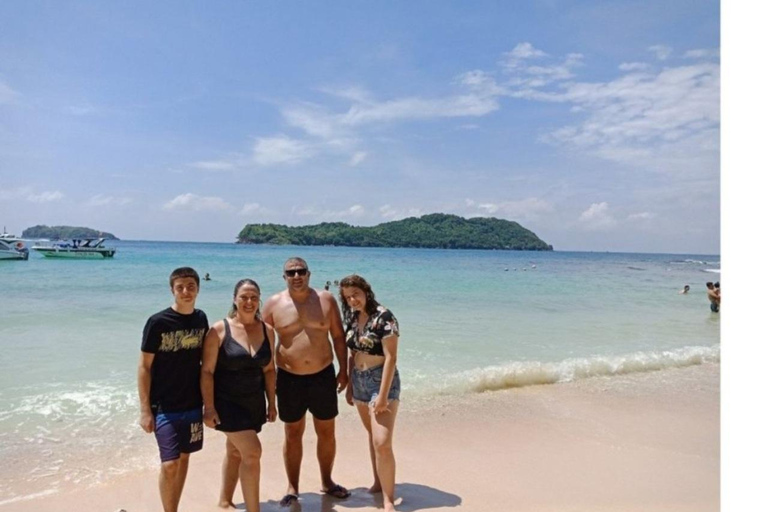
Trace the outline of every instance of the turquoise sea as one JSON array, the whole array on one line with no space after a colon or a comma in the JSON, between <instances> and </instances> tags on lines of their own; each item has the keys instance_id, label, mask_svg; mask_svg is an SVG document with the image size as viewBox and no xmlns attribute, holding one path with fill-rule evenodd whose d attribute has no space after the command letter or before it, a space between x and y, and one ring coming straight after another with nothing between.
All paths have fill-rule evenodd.
<instances>
[{"instance_id":1,"label":"turquoise sea","mask_svg":"<svg viewBox=\"0 0 768 512\"><path fill-rule=\"evenodd\" d=\"M102 261L49 260L33 253L28 261L0 262L0 454L0 504L20 500L32 494L54 492L68 483L91 483L154 461L154 449L136 423L137 402L135 377L142 329L147 316L171 304L167 275L178 266L191 266L214 280L203 282L197 305L214 321L227 313L235 281L248 276L260 283L264 297L285 288L280 274L284 260L297 254L309 262L314 288L356 272L370 280L379 301L390 308L400 320L399 366L403 383L403 401L427 400L436 394L473 393L509 387L550 383L720 361L719 316L709 311L704 282L720 280L718 255L692 255L353 248L335 247L244 246L232 244L118 241L116 258ZM90 462L107 458L119 464L99 469ZM686 283L692 287L688 295L677 294Z\"/></svg>"}]
</instances>

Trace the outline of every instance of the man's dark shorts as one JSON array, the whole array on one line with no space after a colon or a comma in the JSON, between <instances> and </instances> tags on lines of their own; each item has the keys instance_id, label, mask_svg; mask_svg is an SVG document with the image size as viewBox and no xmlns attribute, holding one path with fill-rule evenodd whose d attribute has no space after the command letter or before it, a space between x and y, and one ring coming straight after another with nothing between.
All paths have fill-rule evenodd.
<instances>
[{"instance_id":1,"label":"man's dark shorts","mask_svg":"<svg viewBox=\"0 0 768 512\"><path fill-rule=\"evenodd\" d=\"M286 423L293 423L302 419L308 410L316 419L327 420L335 418L338 414L338 402L336 390L337 385L334 365L331 364L318 373L306 375L298 375L279 368L277 370L276 391L278 411L280 420Z\"/></svg>"},{"instance_id":2,"label":"man's dark shorts","mask_svg":"<svg viewBox=\"0 0 768 512\"><path fill-rule=\"evenodd\" d=\"M171 461L180 458L180 453L192 453L202 449L203 443L202 409L198 408L179 412L159 412L155 414L155 435L158 445L162 462Z\"/></svg>"}]
</instances>

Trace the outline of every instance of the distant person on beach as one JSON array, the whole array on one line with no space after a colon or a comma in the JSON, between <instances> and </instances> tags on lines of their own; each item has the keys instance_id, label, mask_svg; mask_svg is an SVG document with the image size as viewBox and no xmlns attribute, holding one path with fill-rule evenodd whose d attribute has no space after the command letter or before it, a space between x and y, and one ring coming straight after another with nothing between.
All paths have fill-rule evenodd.
<instances>
[{"instance_id":1,"label":"distant person on beach","mask_svg":"<svg viewBox=\"0 0 768 512\"><path fill-rule=\"evenodd\" d=\"M720 306L720 297L719 288L716 289L712 282L706 282L707 291L707 295L710 302L710 310L714 313L718 313Z\"/></svg>"},{"instance_id":2,"label":"distant person on beach","mask_svg":"<svg viewBox=\"0 0 768 512\"><path fill-rule=\"evenodd\" d=\"M276 330L278 343L276 354L277 376L277 401L279 416L284 423L285 439L283 454L288 483L286 494L280 501L280 506L290 506L298 501L300 473L307 410L313 415L313 424L317 437L317 456L320 468L322 492L335 498L346 499L351 493L333 480L331 475L336 452L335 429L335 418L338 414L337 394L344 390L348 383L347 354L342 323L337 303L331 293L310 288L309 283L311 274L305 259L294 257L285 261L283 275L287 289L272 296L264 305L264 321ZM333 362L334 351L339 363L339 373L335 373Z\"/></svg>"},{"instance_id":3,"label":"distant person on beach","mask_svg":"<svg viewBox=\"0 0 768 512\"><path fill-rule=\"evenodd\" d=\"M346 392L346 400L349 405L355 405L367 433L374 480L368 492L375 493L382 492L385 512L394 512L395 470L396 465L392 445L393 431L399 403L400 387L400 377L396 366L399 335L399 324L392 312L377 302L373 290L365 279L357 275L351 275L341 279L340 296L345 326L347 347L351 350L349 365L350 383Z\"/></svg>"},{"instance_id":4,"label":"distant person on beach","mask_svg":"<svg viewBox=\"0 0 768 512\"><path fill-rule=\"evenodd\" d=\"M686 284L678 293L681 294L686 294L689 292L690 288L690 286Z\"/></svg>"},{"instance_id":5,"label":"distant person on beach","mask_svg":"<svg viewBox=\"0 0 768 512\"><path fill-rule=\"evenodd\" d=\"M187 267L174 269L169 279L174 301L172 306L151 316L144 327L138 371L138 386L140 410L139 424L147 434L154 432L160 452L161 468L159 479L160 495L164 512L177 512L186 477L190 453L199 451L203 444L202 411L202 400L200 388L200 366L204 339L208 330L208 321L205 313L195 307L200 281L199 276L194 269Z\"/></svg>"},{"instance_id":6,"label":"distant person on beach","mask_svg":"<svg viewBox=\"0 0 768 512\"><path fill-rule=\"evenodd\" d=\"M257 283L250 279L242 279L235 286L230 316L214 324L205 339L200 383L202 390L204 409L203 420L206 426L225 432L227 439L227 451L222 472L222 482L219 507L234 507L233 498L238 473L247 512L258 512L260 508L259 502L261 445L258 436L265 422L274 422L277 414L275 400L274 331L262 321L260 313L260 289Z\"/></svg>"}]
</instances>

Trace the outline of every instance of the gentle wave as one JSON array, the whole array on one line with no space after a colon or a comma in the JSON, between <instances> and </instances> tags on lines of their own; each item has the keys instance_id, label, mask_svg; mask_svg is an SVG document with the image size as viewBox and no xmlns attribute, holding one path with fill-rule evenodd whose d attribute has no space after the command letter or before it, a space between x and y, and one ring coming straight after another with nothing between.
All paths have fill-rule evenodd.
<instances>
[{"instance_id":1,"label":"gentle wave","mask_svg":"<svg viewBox=\"0 0 768 512\"><path fill-rule=\"evenodd\" d=\"M684 264L705 265L720 265L720 261L708 261L688 259L682 260L673 260L668 263L673 264Z\"/></svg>"},{"instance_id":2,"label":"gentle wave","mask_svg":"<svg viewBox=\"0 0 768 512\"><path fill-rule=\"evenodd\" d=\"M18 502L31 500L37 498L46 496L57 493L57 490L50 489L39 492L27 495L15 496L11 498L2 500L0 501L0 505L4 505Z\"/></svg>"},{"instance_id":3,"label":"gentle wave","mask_svg":"<svg viewBox=\"0 0 768 512\"><path fill-rule=\"evenodd\" d=\"M666 351L639 352L617 356L598 356L590 358L574 358L552 363L532 362L514 362L503 365L487 367L460 373L458 377L459 382L449 386L448 392L462 391L467 392L481 392L536 385L560 383L600 376L608 376L647 372L698 365L706 363L715 363L720 361L720 345L709 347L696 346Z\"/></svg>"}]
</instances>

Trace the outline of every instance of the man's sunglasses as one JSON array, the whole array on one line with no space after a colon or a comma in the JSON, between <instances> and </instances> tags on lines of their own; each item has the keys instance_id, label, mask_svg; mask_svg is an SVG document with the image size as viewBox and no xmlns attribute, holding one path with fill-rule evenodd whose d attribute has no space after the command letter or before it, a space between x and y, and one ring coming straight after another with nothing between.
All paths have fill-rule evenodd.
<instances>
[{"instance_id":1,"label":"man's sunglasses","mask_svg":"<svg viewBox=\"0 0 768 512\"><path fill-rule=\"evenodd\" d=\"M293 277L297 275L302 277L307 275L309 269L305 268L301 268L299 269L295 269L285 270L284 272L285 276L289 277Z\"/></svg>"}]
</instances>

